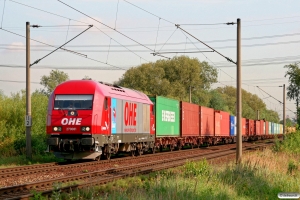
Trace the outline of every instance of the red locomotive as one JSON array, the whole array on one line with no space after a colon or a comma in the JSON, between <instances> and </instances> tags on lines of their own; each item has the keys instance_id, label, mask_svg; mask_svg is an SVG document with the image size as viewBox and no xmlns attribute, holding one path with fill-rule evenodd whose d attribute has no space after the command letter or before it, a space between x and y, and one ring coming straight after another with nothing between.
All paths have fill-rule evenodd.
<instances>
[{"instance_id":1,"label":"red locomotive","mask_svg":"<svg viewBox=\"0 0 300 200\"><path fill-rule=\"evenodd\" d=\"M130 152L134 155L141 155L143 152L150 151L154 154L156 149L161 149L167 147L171 150L176 148L181 149L184 145L199 146L203 144L214 145L221 143L232 143L236 141L236 118L227 112L214 110L214 109L159 96L149 97L143 93L138 91L110 84L88 80L74 80L65 82L56 87L49 99L47 122L47 132L48 136L47 143L50 151L54 153L57 157L67 159L100 159L101 156L107 159L113 154L120 152ZM282 125L262 120L254 120L242 118L242 133L243 141L270 138L275 134L282 134Z\"/></svg>"},{"instance_id":2,"label":"red locomotive","mask_svg":"<svg viewBox=\"0 0 300 200\"><path fill-rule=\"evenodd\" d=\"M101 154L108 159L113 154L119 151L130 151L133 153L145 151L153 148L155 137L154 125L153 104L146 95L138 91L133 90L90 80L78 80L76 81L68 81L63 83L56 87L49 100L47 122L47 134L49 135L47 142L50 151L53 151L56 156L65 159L100 159Z\"/></svg>"}]
</instances>

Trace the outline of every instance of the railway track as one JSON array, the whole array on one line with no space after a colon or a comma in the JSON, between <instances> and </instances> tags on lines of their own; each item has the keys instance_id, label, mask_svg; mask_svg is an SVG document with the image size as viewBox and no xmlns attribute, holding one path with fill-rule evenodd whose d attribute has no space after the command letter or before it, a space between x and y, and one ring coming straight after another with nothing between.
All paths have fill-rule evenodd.
<instances>
[{"instance_id":1,"label":"railway track","mask_svg":"<svg viewBox=\"0 0 300 200\"><path fill-rule=\"evenodd\" d=\"M82 168L83 170L85 169L89 169L94 167L98 168L99 167L106 167L106 165L110 166L114 165L123 164L127 162L127 161L131 162L133 160L139 160L143 161L143 159L147 159L153 156L150 154L146 154L148 155L143 155L143 157L133 157L121 158L110 160L102 160L99 162L95 162L73 163L54 163L56 162L51 163L32 165L24 166L9 168L4 168L0 169L0 177L2 181L9 178L13 179L17 179L14 177L18 177L18 178L26 176L31 176L37 174L45 173L49 173L57 171L71 171L74 169ZM215 146L208 148L201 148L201 151L203 151L203 153L208 152L215 150L218 150L218 147L224 149L229 148L233 148L237 145L235 144L228 144L230 145L220 146ZM175 154L180 152L181 151L177 151L173 152L163 152L163 154ZM251 143L244 143L243 146L251 145ZM0 188L3 187L3 182L1 186L1 181L0 180ZM190 150L186 150L184 151L188 151Z\"/></svg>"},{"instance_id":2,"label":"railway track","mask_svg":"<svg viewBox=\"0 0 300 200\"><path fill-rule=\"evenodd\" d=\"M170 152L158 154L153 154L135 158L135 159L130 158L117 159L110 161L102 162L91 162L92 164L96 163L100 166L110 163L110 167L103 169L91 172L86 171L85 173L57 178L45 180L24 184L1 188L0 189L0 199L28 199L32 196L31 191L36 190L34 191L40 192L44 195L50 195L53 191L53 185L57 183L62 183L61 191L69 191L70 189L83 188L87 186L104 184L116 179L139 174L143 174L183 165L188 160L192 161L204 158L208 160L234 154L236 152L232 145L225 145L228 147L218 148L213 147L208 149L194 149L183 151ZM260 148L265 148L272 145L263 143L254 145L248 144L243 146L243 151ZM125 159L132 162L125 165L124 164L120 165L112 164L118 162L114 160L122 160L123 163Z\"/></svg>"}]
</instances>

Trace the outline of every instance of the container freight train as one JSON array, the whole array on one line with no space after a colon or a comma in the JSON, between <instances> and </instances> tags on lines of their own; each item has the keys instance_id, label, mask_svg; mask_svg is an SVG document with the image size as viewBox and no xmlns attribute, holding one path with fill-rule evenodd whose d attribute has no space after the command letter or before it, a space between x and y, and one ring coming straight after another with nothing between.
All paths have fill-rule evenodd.
<instances>
[{"instance_id":1,"label":"container freight train","mask_svg":"<svg viewBox=\"0 0 300 200\"><path fill-rule=\"evenodd\" d=\"M236 139L236 118L228 113L197 105L185 102L158 96L149 97L141 92L135 90L95 81L89 80L74 80L65 82L57 86L49 98L47 120L47 133L49 137L47 140L48 150L52 152L58 157L68 160L73 159L97 159L104 158L109 159L111 155L120 152L128 152L134 155L140 155L144 152L150 151L154 153L157 149L161 149L167 147L171 150L175 149L181 149L184 145L199 146L203 144L211 145L215 145L219 143L233 143ZM242 129L243 141L270 138L275 134L282 134L282 125L261 120L242 119Z\"/></svg>"}]
</instances>

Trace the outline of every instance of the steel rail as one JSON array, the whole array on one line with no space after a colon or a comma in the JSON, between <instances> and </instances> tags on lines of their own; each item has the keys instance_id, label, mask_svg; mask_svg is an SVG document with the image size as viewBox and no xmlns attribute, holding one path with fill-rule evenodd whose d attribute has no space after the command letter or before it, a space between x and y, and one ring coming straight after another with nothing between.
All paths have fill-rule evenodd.
<instances>
[{"instance_id":1,"label":"steel rail","mask_svg":"<svg viewBox=\"0 0 300 200\"><path fill-rule=\"evenodd\" d=\"M9 168L4 168L0 169L0 178L18 177L27 175L54 171L62 169L69 169L81 167L85 167L92 166L101 165L109 163L111 164L117 162L122 162L128 160L137 159L141 159L149 157L152 157L153 154L147 154L142 157L133 157L119 158L111 160L101 160L100 162L96 162L74 163L69 163L71 164L53 162L53 163L40 164L24 166ZM176 152L162 152L160 154L173 154ZM206 150L210 151L215 149L200 148L202 151ZM230 148L228 144L227 146L218 146L220 147ZM178 153L183 153L180 151L175 151ZM183 151L188 151L191 149L187 149ZM249 143L244 143L244 145L245 145ZM236 144L231 144L234 145Z\"/></svg>"},{"instance_id":2,"label":"steel rail","mask_svg":"<svg viewBox=\"0 0 300 200\"><path fill-rule=\"evenodd\" d=\"M137 174L146 173L172 167L181 165L187 161L185 160L198 160L202 158L211 159L218 157L229 156L227 155L235 154L235 149L228 149L227 151L219 150L204 154L197 151L189 155L185 155L185 152L180 152L184 154L180 158L176 157L171 158L168 156L166 160L151 161L144 163L138 164L134 164L130 166L112 168L107 170L102 170L81 175L72 176L50 180L10 187L0 189L0 199L4 198L7 199L30 199L28 198L34 195L30 194L30 190L35 190L40 192L44 195L51 193L53 185L53 183L68 183L76 181L82 182L83 183L63 187L59 189L63 191L67 190L84 187L88 185L94 185L103 184L115 179L124 177L128 176L132 176ZM250 147L249 146L242 148L245 150L250 150L254 148L264 148L271 145L269 144L257 144Z\"/></svg>"}]
</instances>

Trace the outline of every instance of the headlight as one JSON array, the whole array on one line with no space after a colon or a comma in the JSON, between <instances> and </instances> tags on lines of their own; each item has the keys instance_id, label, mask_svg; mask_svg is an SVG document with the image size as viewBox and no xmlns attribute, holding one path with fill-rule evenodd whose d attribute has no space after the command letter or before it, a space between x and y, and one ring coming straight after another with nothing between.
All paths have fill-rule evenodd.
<instances>
[{"instance_id":1,"label":"headlight","mask_svg":"<svg viewBox=\"0 0 300 200\"><path fill-rule=\"evenodd\" d=\"M53 131L57 132L61 132L62 131L62 127L58 127L60 126L56 127L56 125L54 128L53 126Z\"/></svg>"},{"instance_id":2,"label":"headlight","mask_svg":"<svg viewBox=\"0 0 300 200\"><path fill-rule=\"evenodd\" d=\"M81 127L81 131L83 132L87 132L90 131L90 127Z\"/></svg>"}]
</instances>

